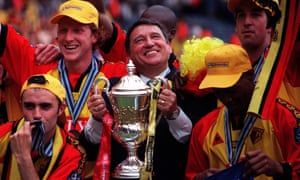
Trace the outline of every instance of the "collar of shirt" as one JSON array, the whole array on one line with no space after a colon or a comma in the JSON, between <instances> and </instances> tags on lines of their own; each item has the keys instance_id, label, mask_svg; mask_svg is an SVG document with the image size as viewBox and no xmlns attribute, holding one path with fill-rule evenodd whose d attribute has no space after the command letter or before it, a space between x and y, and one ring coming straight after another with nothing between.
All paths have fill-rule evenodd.
<instances>
[{"instance_id":1,"label":"collar of shirt","mask_svg":"<svg viewBox=\"0 0 300 180\"><path fill-rule=\"evenodd\" d=\"M170 69L168 66L167 68L157 76L161 77L165 77L170 73ZM150 79L151 81L151 79L141 74L139 75L141 79L144 83L147 83Z\"/></svg>"}]
</instances>

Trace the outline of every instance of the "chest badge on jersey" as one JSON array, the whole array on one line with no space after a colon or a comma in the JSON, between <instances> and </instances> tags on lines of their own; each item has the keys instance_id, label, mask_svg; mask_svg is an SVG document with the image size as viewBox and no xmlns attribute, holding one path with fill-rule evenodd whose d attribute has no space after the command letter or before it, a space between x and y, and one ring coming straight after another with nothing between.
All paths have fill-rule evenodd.
<instances>
[{"instance_id":1,"label":"chest badge on jersey","mask_svg":"<svg viewBox=\"0 0 300 180\"><path fill-rule=\"evenodd\" d=\"M253 144L255 144L261 140L264 132L264 130L260 128L254 127L253 128L250 134L250 138Z\"/></svg>"},{"instance_id":2,"label":"chest badge on jersey","mask_svg":"<svg viewBox=\"0 0 300 180\"><path fill-rule=\"evenodd\" d=\"M218 132L215 136L213 143L213 145L216 145L224 143L224 141L219 134Z\"/></svg>"}]
</instances>

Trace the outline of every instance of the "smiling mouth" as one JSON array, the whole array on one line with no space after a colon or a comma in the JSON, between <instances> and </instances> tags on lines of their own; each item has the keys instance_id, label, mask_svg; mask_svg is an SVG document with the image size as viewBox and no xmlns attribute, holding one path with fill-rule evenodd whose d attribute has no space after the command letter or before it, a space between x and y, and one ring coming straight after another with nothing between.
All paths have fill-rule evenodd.
<instances>
[{"instance_id":1,"label":"smiling mouth","mask_svg":"<svg viewBox=\"0 0 300 180\"><path fill-rule=\"evenodd\" d=\"M145 54L145 56L153 55L154 54L159 53L155 50L151 50L153 51L147 51Z\"/></svg>"},{"instance_id":2,"label":"smiling mouth","mask_svg":"<svg viewBox=\"0 0 300 180\"><path fill-rule=\"evenodd\" d=\"M64 45L64 48L67 50L73 50L77 48L79 46L75 45Z\"/></svg>"}]
</instances>

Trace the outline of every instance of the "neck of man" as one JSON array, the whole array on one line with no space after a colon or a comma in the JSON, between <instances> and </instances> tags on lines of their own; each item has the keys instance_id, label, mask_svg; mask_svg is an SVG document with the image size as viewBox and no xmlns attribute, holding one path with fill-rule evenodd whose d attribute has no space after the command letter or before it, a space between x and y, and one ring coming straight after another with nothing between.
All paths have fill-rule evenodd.
<instances>
[{"instance_id":1,"label":"neck of man","mask_svg":"<svg viewBox=\"0 0 300 180\"><path fill-rule=\"evenodd\" d=\"M259 46L246 46L244 47L248 54L251 61L252 65L256 63L259 59L261 55L264 55L266 48L270 45L271 41L271 37L267 38L266 38L265 42L260 44Z\"/></svg>"},{"instance_id":2,"label":"neck of man","mask_svg":"<svg viewBox=\"0 0 300 180\"><path fill-rule=\"evenodd\" d=\"M234 116L230 117L230 121L232 125L232 129L235 130L239 130L243 128L244 122L244 118L246 117L239 115L232 115Z\"/></svg>"},{"instance_id":3,"label":"neck of man","mask_svg":"<svg viewBox=\"0 0 300 180\"><path fill-rule=\"evenodd\" d=\"M150 78L148 79L153 79L158 76L160 76L160 74L164 72L168 67L167 65L166 67L160 68L136 68L141 70L143 71L139 71L139 74L142 74L144 76Z\"/></svg>"},{"instance_id":4,"label":"neck of man","mask_svg":"<svg viewBox=\"0 0 300 180\"><path fill-rule=\"evenodd\" d=\"M247 112L247 109L249 108L243 108L239 110L232 110L228 109L229 111L229 120L231 123L233 131L234 130L238 130L243 128L244 123Z\"/></svg>"},{"instance_id":5,"label":"neck of man","mask_svg":"<svg viewBox=\"0 0 300 180\"><path fill-rule=\"evenodd\" d=\"M89 67L92 61L92 55L88 57L83 60L75 61L67 61L65 59L65 63L64 61L67 70L69 71L67 72L76 73L84 73Z\"/></svg>"}]
</instances>

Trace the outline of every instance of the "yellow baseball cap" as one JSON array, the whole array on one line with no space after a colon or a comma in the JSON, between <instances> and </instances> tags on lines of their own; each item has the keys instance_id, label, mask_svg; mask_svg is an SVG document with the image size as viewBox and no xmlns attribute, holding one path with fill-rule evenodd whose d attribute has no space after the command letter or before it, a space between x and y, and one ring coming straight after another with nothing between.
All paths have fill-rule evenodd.
<instances>
[{"instance_id":1,"label":"yellow baseball cap","mask_svg":"<svg viewBox=\"0 0 300 180\"><path fill-rule=\"evenodd\" d=\"M226 44L219 47L213 49L209 51L205 57L205 64L207 69L207 73L200 85L198 89L213 88L227 88L233 86L240 78L243 73L251 69L252 69L251 62L247 53L241 46L232 44Z\"/></svg>"},{"instance_id":2,"label":"yellow baseball cap","mask_svg":"<svg viewBox=\"0 0 300 180\"><path fill-rule=\"evenodd\" d=\"M66 93L65 89L61 83L58 79L48 74L37 74L28 78L26 82L23 85L21 91L20 96L22 96L25 90L35 88L40 88L45 89L49 91L58 97L59 100L63 103L65 103Z\"/></svg>"},{"instance_id":3,"label":"yellow baseball cap","mask_svg":"<svg viewBox=\"0 0 300 180\"><path fill-rule=\"evenodd\" d=\"M93 23L98 29L98 20L99 15L97 9L90 3L86 1L82 0L69 0L60 5L59 9L56 15L53 16L50 21L53 24L57 24L60 19L65 16L66 16L73 19L74 20L83 24L89 24Z\"/></svg>"},{"instance_id":4,"label":"yellow baseball cap","mask_svg":"<svg viewBox=\"0 0 300 180\"><path fill-rule=\"evenodd\" d=\"M254 3L259 7L270 12L271 16L275 16L276 15L281 14L279 7L279 1L277 0L250 0ZM227 6L228 8L231 12L235 12L236 10L243 1L248 1L246 0L228 0Z\"/></svg>"}]
</instances>

